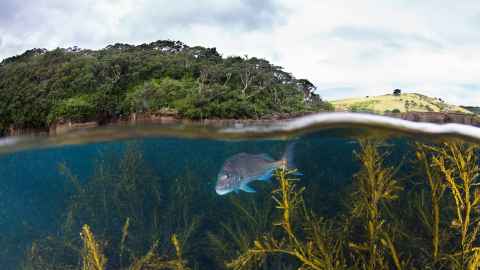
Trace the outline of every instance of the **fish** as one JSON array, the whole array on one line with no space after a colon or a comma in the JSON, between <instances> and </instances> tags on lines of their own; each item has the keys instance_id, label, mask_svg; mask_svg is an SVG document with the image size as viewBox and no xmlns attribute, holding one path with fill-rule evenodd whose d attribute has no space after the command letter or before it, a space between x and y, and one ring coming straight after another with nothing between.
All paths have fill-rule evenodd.
<instances>
[{"instance_id":1,"label":"fish","mask_svg":"<svg viewBox=\"0 0 480 270\"><path fill-rule=\"evenodd\" d=\"M245 192L252 193L256 191L248 185L253 181L269 181L272 177L276 169L284 167L289 168L293 168L293 150L295 143L289 143L284 154L280 160L273 159L270 155L263 153L259 154L239 153L232 156L226 160L217 176L217 180L215 190L218 195L225 195L231 192L236 192L237 194L240 190Z\"/></svg>"}]
</instances>

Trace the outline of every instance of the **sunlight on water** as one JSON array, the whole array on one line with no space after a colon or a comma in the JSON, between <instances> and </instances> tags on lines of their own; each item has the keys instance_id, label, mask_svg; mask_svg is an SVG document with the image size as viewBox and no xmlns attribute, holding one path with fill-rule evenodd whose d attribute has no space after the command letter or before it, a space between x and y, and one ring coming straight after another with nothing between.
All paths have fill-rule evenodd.
<instances>
[{"instance_id":1,"label":"sunlight on water","mask_svg":"<svg viewBox=\"0 0 480 270\"><path fill-rule=\"evenodd\" d=\"M3 138L0 142L0 260L3 269L343 269L476 269L480 264L480 243L477 239L480 226L479 154L480 128L455 124L443 125L410 122L378 116L342 113L311 115L291 121L257 125L238 124L218 125L190 124L163 126L154 125L114 126L74 131L49 137L44 136Z\"/></svg>"}]
</instances>

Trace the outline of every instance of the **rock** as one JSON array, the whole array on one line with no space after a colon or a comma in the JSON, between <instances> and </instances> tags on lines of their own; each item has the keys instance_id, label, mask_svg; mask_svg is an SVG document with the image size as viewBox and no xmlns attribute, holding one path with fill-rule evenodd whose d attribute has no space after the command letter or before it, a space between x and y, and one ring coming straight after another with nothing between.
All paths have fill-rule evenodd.
<instances>
[{"instance_id":1,"label":"rock","mask_svg":"<svg viewBox=\"0 0 480 270\"><path fill-rule=\"evenodd\" d=\"M476 115L450 112L407 112L405 113L391 113L385 114L388 116L400 118L407 120L418 122L426 122L442 124L449 123L454 123L470 125L476 126L480 126L480 117Z\"/></svg>"}]
</instances>

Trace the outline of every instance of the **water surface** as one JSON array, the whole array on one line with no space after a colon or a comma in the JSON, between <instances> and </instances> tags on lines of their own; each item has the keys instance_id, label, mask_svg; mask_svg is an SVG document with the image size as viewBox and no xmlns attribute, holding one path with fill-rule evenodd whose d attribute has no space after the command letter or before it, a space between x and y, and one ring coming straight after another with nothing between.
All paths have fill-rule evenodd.
<instances>
[{"instance_id":1,"label":"water surface","mask_svg":"<svg viewBox=\"0 0 480 270\"><path fill-rule=\"evenodd\" d=\"M314 223L319 225L316 236L326 244L338 269L349 267L354 269L371 268L395 269L398 265L421 268L456 269L469 265L479 244L474 238L462 258L458 257L461 244L455 201L445 176L433 160L436 151L427 148L427 164L434 172L434 179L443 186L442 213L440 222L441 252L433 256L431 209L432 190L425 179L425 170L418 156L418 143L441 148L444 142L460 147L465 155L468 149L480 140L479 128L453 124L440 126L432 124L416 123L370 115L344 114L313 115L298 120L259 125L238 124L229 126L189 125L172 125L114 126L75 131L52 137L45 136L5 138L0 142L0 244L0 260L5 269L82 269L88 259L83 228L87 223L106 261L103 269L160 269L161 265L174 269L216 269L239 268L237 261L244 259L243 269L297 269L303 262L287 253L264 252L262 256L247 260L245 254L260 247L254 242L273 245L277 251L293 249L295 240L304 248L311 247L311 254L304 255L320 264L325 264L324 256L307 228ZM272 197L282 196L277 190L281 183L276 176L269 182L252 182L257 193L233 192L220 197L215 191L216 177L224 161L237 153L266 153L279 160L287 144L296 140L295 165L301 176L286 176L296 178L293 193L303 198L301 205L292 205L291 221L296 239L292 240L281 225L283 212ZM362 202L362 197L376 190L383 180L366 191L361 181L366 166L361 161L362 151L371 142L379 154L378 172L391 168L393 182L392 196L381 199L375 206L376 216L364 209L373 206ZM479 213L473 204L468 234L472 235ZM471 171L478 167L478 151L466 161L472 162ZM377 224L375 238L369 238L368 222ZM139 265L146 254L155 254L148 264ZM471 190L475 195L478 176L471 178ZM173 237L179 244L181 254L177 253ZM454 181L462 182L461 174L454 176Z\"/></svg>"}]
</instances>

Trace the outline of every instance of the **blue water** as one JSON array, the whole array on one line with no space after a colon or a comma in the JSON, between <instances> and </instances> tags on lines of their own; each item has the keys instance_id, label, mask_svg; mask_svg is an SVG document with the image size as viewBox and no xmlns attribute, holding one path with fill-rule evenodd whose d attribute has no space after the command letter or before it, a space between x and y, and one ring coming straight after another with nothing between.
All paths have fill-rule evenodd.
<instances>
[{"instance_id":1,"label":"blue water","mask_svg":"<svg viewBox=\"0 0 480 270\"><path fill-rule=\"evenodd\" d=\"M302 174L296 184L306 189L302 194L309 210L322 220L345 221L352 206L351 195L356 193L354 182L355 176L362 167L355 155L360 151L358 139L383 136L384 140L378 148L385 158L384 166L400 167L395 176L403 187L400 198L392 204L393 213L409 209L408 201L413 191L426 190L415 163L414 143L419 141L437 144L430 136L406 136L394 131L382 132L364 127L362 132L346 128L320 130L297 136L241 140L193 139L174 137L153 137L41 148L32 148L1 154L0 159L0 259L3 269L82 269L83 242L80 233L84 224L88 224L108 259L106 269L126 269L149 251L154 243L159 257L169 260L175 258L175 250L170 237L175 234L180 239L186 264L191 269L227 269L226 264L240 255L246 245L252 247L254 239L260 239L266 233L280 234L278 229L270 231L280 216L272 198L272 191L279 187L275 178L268 182L258 181L251 184L257 193L233 192L221 197L215 193L216 177L224 161L236 153L266 153L277 159L281 158L287 144L293 140L297 141L294 156L295 165ZM300 266L299 261L288 257L273 257L256 266L244 269L295 269ZM350 266L359 264L350 252L348 242L364 239L359 223L352 227L344 250ZM419 252L405 241L401 254L413 256ZM411 267L425 264L425 256L410 260ZM428 250L428 233L422 245L417 248ZM224 240L225 247L220 249L214 239ZM121 240L128 219L128 235ZM418 220L414 222L405 228L420 226ZM449 228L449 220L444 220L444 227ZM393 266L389 258L387 264Z\"/></svg>"},{"instance_id":2,"label":"blue water","mask_svg":"<svg viewBox=\"0 0 480 270\"><path fill-rule=\"evenodd\" d=\"M254 194L232 194L222 197L216 194L214 188L217 174L224 160L238 152L257 153L267 153L277 158L281 156L288 141L271 140L224 141L162 138L156 139L132 140L25 151L3 155L0 159L0 174L2 179L0 189L0 229L2 233L3 247L8 246L4 260L12 260L6 264L14 266L33 240L52 235L62 234L61 226L65 219L66 209L75 192L72 185L59 169L59 164L65 164L83 185L89 182L95 174L96 166L102 162L113 167L111 172L119 172L118 166L125 152L129 147L143 156L142 164L138 164L141 170L148 169L147 177L154 178L159 189L172 185L187 189L193 187L183 186L195 183L198 193L192 194L189 202L197 214L217 223L229 217L229 211L222 210L230 197L249 198L256 200L268 196L275 183L256 182L252 185L259 191ZM333 216L336 209L341 207L341 202L338 197L339 192L352 181L351 177L360 167L354 160L353 151L358 149L358 144L353 138L341 137L319 133L299 139L295 151L295 164L303 174L301 184L308 187L306 195L316 202L314 209L320 214ZM400 139L397 143L389 148L395 154L392 158L397 159L409 150ZM227 215L213 220L212 213L223 212ZM188 175L193 178L189 181L182 181ZM120 226L123 220L116 220L116 226ZM87 217L84 223L93 223ZM80 231L80 222L75 230ZM142 172L137 177L143 177Z\"/></svg>"}]
</instances>

